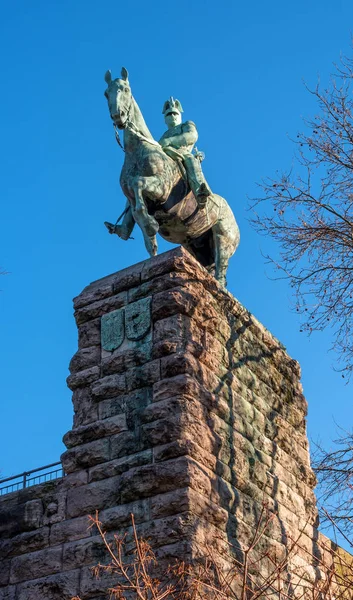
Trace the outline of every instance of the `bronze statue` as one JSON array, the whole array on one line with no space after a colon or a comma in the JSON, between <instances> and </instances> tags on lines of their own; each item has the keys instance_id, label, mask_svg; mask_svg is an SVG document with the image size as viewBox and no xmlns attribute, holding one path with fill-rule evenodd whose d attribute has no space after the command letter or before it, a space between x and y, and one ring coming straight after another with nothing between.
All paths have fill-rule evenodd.
<instances>
[{"instance_id":1,"label":"bronze statue","mask_svg":"<svg viewBox=\"0 0 353 600\"><path fill-rule=\"evenodd\" d=\"M190 153L197 139L197 129L191 121L181 124L181 106L179 102L172 99L166 102L163 111L169 129L158 143L154 140L146 125L141 112L131 93L127 70L123 67L120 78L112 79L110 70L104 75L107 86L105 93L119 144L118 128L124 130L124 144L125 158L120 178L121 186L127 201L121 225L104 222L108 230L126 241L130 236L136 222L142 230L146 248L151 256L157 253L156 233L159 232L164 239L183 246L225 286L228 262L239 244L239 230L233 214L225 199L209 190L203 176L198 158Z\"/></svg>"},{"instance_id":2,"label":"bronze statue","mask_svg":"<svg viewBox=\"0 0 353 600\"><path fill-rule=\"evenodd\" d=\"M166 154L183 165L185 169L188 182L200 209L205 207L208 197L212 194L205 180L201 168L201 160L202 154L198 153L194 154L192 152L198 137L196 126L192 121L182 122L181 114L183 110L180 102L172 97L164 103L163 112L168 129L163 135L159 142Z\"/></svg>"}]
</instances>

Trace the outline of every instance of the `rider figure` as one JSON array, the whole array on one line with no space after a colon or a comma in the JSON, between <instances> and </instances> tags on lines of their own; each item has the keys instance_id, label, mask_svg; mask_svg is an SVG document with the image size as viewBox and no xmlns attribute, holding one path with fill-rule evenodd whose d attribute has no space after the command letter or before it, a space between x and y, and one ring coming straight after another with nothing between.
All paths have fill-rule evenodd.
<instances>
[{"instance_id":1,"label":"rider figure","mask_svg":"<svg viewBox=\"0 0 353 600\"><path fill-rule=\"evenodd\" d=\"M201 167L201 153L192 154L193 148L198 138L198 133L195 124L191 121L187 121L183 123L181 114L183 110L180 102L172 97L164 103L162 114L164 114L165 122L168 128L159 141L165 153L174 160L182 163L185 168L189 185L196 199L199 208L204 208L208 198L212 193L205 180Z\"/></svg>"}]
</instances>

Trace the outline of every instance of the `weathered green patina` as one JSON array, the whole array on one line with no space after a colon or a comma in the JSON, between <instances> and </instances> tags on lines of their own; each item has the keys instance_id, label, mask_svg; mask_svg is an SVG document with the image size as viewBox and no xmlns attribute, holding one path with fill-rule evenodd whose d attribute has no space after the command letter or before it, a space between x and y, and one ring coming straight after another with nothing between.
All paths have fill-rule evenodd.
<instances>
[{"instance_id":1,"label":"weathered green patina","mask_svg":"<svg viewBox=\"0 0 353 600\"><path fill-rule=\"evenodd\" d=\"M151 325L151 297L147 297L127 305L125 309L125 327L127 339L136 341L143 339L150 329Z\"/></svg>"},{"instance_id":2,"label":"weathered green patina","mask_svg":"<svg viewBox=\"0 0 353 600\"><path fill-rule=\"evenodd\" d=\"M107 351L112 351L120 347L123 342L125 337L124 314L124 309L119 309L102 316L101 321L101 344L103 349Z\"/></svg>"},{"instance_id":3,"label":"weathered green patina","mask_svg":"<svg viewBox=\"0 0 353 600\"><path fill-rule=\"evenodd\" d=\"M163 112L166 124L168 128L159 141L165 153L184 167L189 185L197 201L199 209L205 208L207 198L211 196L211 192L205 180L201 167L201 162L205 156L196 150L195 155L193 152L195 144L198 138L198 133L195 124L191 121L182 122L182 118L181 114L183 110L180 102L172 97L164 103Z\"/></svg>"},{"instance_id":4,"label":"weathered green patina","mask_svg":"<svg viewBox=\"0 0 353 600\"><path fill-rule=\"evenodd\" d=\"M199 159L191 153L197 138L197 130L193 122L181 123L181 103L172 99L166 102L163 110L168 129L159 142L155 141L147 127L141 112L132 95L127 72L123 67L120 78L112 79L110 71L106 73L105 79L108 87L105 92L111 117L115 128L124 130L124 144L125 158L120 178L120 182L127 201L121 224L105 222L108 232L116 234L124 240L128 240L136 223L141 227L146 248L151 256L157 253L156 232L169 241L183 246L225 286L229 259L235 251L239 243L239 230L233 214L225 199L209 190L202 173Z\"/></svg>"}]
</instances>

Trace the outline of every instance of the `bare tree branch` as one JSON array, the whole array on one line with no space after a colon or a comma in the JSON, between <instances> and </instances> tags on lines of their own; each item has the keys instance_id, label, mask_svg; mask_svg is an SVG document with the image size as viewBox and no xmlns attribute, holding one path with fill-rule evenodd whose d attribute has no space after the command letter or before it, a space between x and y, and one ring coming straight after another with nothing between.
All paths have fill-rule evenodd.
<instances>
[{"instance_id":1,"label":"bare tree branch","mask_svg":"<svg viewBox=\"0 0 353 600\"><path fill-rule=\"evenodd\" d=\"M339 437L334 441L335 449L328 451L324 449L317 442L313 456L313 467L317 476L319 485L318 492L318 501L320 506L321 520L323 525L334 525L337 530L353 548L353 431L346 431L341 428Z\"/></svg>"},{"instance_id":2,"label":"bare tree branch","mask_svg":"<svg viewBox=\"0 0 353 600\"><path fill-rule=\"evenodd\" d=\"M302 330L309 333L331 327L333 335L333 348L337 354L343 378L349 378L353 370L353 137L353 59L344 56L335 70L327 89L322 90L320 83L312 90L307 88L317 101L319 112L313 119L305 121L306 131L298 134L296 141L295 168L272 179L266 179L260 185L262 194L251 202L252 217L251 222L259 233L270 237L280 244L280 256L276 261L270 256L266 257L283 276L288 279L295 295L297 312L302 316Z\"/></svg>"}]
</instances>

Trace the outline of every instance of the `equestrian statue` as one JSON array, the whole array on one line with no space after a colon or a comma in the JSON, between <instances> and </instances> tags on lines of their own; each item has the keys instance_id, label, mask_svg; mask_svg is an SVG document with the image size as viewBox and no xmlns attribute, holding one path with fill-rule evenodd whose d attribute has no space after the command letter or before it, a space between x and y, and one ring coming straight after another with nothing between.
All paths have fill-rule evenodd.
<instances>
[{"instance_id":1,"label":"equestrian statue","mask_svg":"<svg viewBox=\"0 0 353 600\"><path fill-rule=\"evenodd\" d=\"M203 155L194 147L199 135L193 121L182 122L182 107L180 102L172 97L164 103L163 112L167 130L158 142L154 140L146 125L141 112L132 94L126 69L122 67L121 78L112 79L110 70L104 75L107 86L105 93L117 140L125 152L125 158L120 178L120 183L127 200L124 212L115 224L104 222L110 234L116 234L124 240L128 240L136 223L141 227L147 252L152 256L157 253L157 232L166 240L184 246L224 287L229 258L233 255L239 243L239 230L233 214L225 199L211 191L204 177L201 166ZM118 130L124 130L124 141L122 146Z\"/></svg>"}]
</instances>

